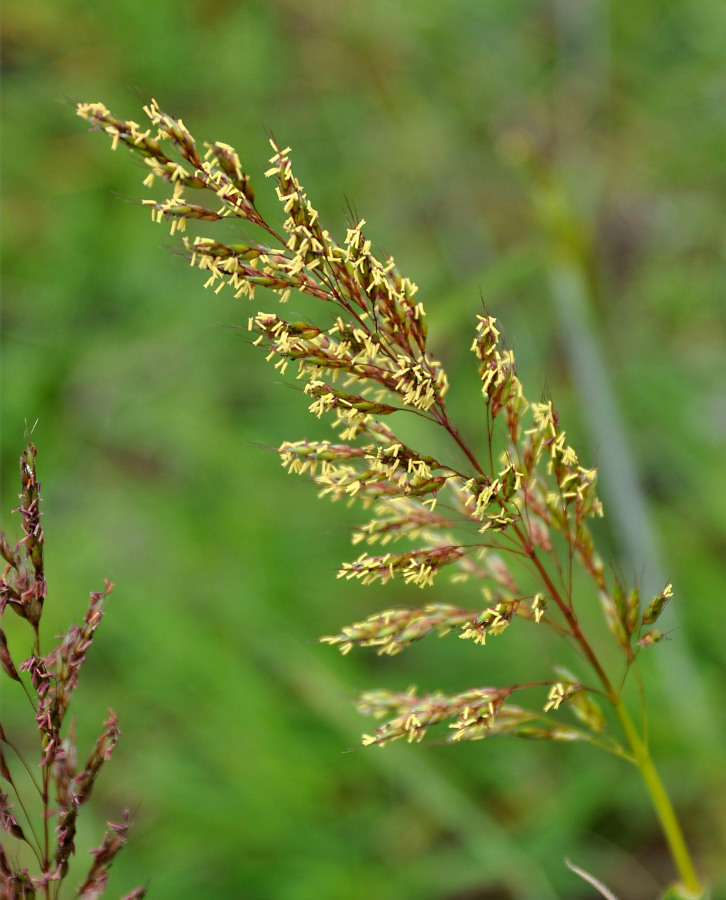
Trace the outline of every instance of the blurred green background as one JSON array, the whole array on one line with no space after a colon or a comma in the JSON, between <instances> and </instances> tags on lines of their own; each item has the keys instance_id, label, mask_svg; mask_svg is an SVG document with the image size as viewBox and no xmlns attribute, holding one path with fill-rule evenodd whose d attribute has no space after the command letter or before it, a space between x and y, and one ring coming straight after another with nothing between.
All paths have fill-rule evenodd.
<instances>
[{"instance_id":1,"label":"blurred green background","mask_svg":"<svg viewBox=\"0 0 726 900\"><path fill-rule=\"evenodd\" d=\"M144 168L76 118L70 100L101 100L120 116L142 121L141 107L152 95L203 138L235 145L267 215L277 216L272 184L264 182L268 129L294 149L297 173L330 230L344 237L347 200L368 223L366 232L418 285L429 314L430 343L450 371L453 410L474 442L482 421L474 357L467 352L482 297L502 324L531 399L547 385L583 461L600 463L606 517L597 536L612 568L648 593L672 579L678 599L663 621L674 633L644 661L655 752L704 873L724 885L724 593L726 570L726 317L722 239L724 219L723 5L715 0L621 3L598 0L307 1L118 0L114 3L24 0L3 10L3 289L2 526L16 537L17 460L26 423L34 423L44 493L48 564L47 640L83 615L88 593L108 577L117 585L78 690L78 734L87 748L111 705L120 715L123 738L100 781L80 836L78 878L104 824L128 804L136 815L131 840L112 871L110 897L148 880L153 898L524 900L594 896L562 863L565 856L601 877L625 900L652 897L673 873L637 772L592 748L495 741L455 747L397 746L346 753L369 726L351 702L366 687L455 689L519 679L523 665L547 678L558 648L518 628L483 649L451 638L424 642L392 660L355 652L345 658L314 640L380 608L421 601L419 590L335 581L338 561L358 555L348 544L355 511L317 501L312 486L285 474L268 446L327 432L232 324L242 324L268 300L260 293L253 305L201 290L202 279L167 251L174 243L136 204ZM426 598L473 604L472 588L441 580ZM3 686L3 722L18 728L25 712L15 691ZM20 621L7 623L18 655L26 651Z\"/></svg>"}]
</instances>

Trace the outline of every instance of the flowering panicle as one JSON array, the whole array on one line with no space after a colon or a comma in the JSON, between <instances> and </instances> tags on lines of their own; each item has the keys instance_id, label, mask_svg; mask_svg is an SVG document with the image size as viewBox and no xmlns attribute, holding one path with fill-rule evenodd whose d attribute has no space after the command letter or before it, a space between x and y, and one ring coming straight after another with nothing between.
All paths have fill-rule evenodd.
<instances>
[{"instance_id":1,"label":"flowering panicle","mask_svg":"<svg viewBox=\"0 0 726 900\"><path fill-rule=\"evenodd\" d=\"M392 258L378 259L363 231L364 219L351 224L340 244L323 225L293 169L290 149L272 140L273 154L266 175L274 179L284 218L279 232L258 213L251 181L232 146L219 142L207 143L203 155L187 127L152 101L146 109L151 129L114 117L102 104L79 104L78 114L142 157L150 170L145 185L160 179L172 190L166 201L147 200L156 220L171 220L176 231L190 219L216 220L233 217L264 232L264 239L229 243L199 236L183 240L192 264L207 274L206 286L253 298L256 287L267 287L285 303L293 289L321 301L334 312L331 325L289 320L269 310L250 315L248 328L281 373L293 362L314 416L331 416L339 440L284 442L278 451L289 472L311 475L323 497L362 502L375 516L353 532L353 543L411 542L411 547L378 555L364 554L340 567L339 577L370 583L399 578L424 588L444 566L453 565L454 579L476 577L505 593L465 624L461 635L483 643L487 634L501 633L515 615L570 633L575 619L570 601L557 590L538 555L555 556L551 532L559 533L593 579L611 630L632 661L636 645L654 641L641 632L654 619L656 606L639 622L637 593L620 604L617 586L610 589L585 521L603 512L595 491L596 471L582 466L567 440L551 401L528 402L518 379L513 351L503 346L497 321L486 311L478 317L473 343L486 410L486 438L490 450L490 463L482 467L449 418L445 400L448 384L442 365L428 352L424 309L414 284L398 272ZM395 423L403 413L419 415L444 429L466 457L465 465L441 462L401 441L383 418ZM392 652L409 642L392 639L396 617L387 612L350 628L335 640L343 646L360 642ZM524 602L504 556L515 548L534 568L542 587ZM491 459L495 428L503 420L505 447L498 469ZM424 607L413 620L420 629L440 628L431 617L436 607ZM205 205L185 199L189 189L215 198ZM437 516L433 507L444 492L451 515ZM544 612L557 608L564 622Z\"/></svg>"},{"instance_id":2,"label":"flowering panicle","mask_svg":"<svg viewBox=\"0 0 726 900\"><path fill-rule=\"evenodd\" d=\"M294 172L289 149L272 140L273 154L266 176L274 178L284 217L281 232L264 220L256 209L251 182L232 147L219 142L207 144L203 157L187 127L153 102L146 108L153 130L114 117L100 104L80 104L79 114L144 158L150 170L147 187L157 178L172 188L166 201L147 200L156 220L172 219L180 229L187 218L217 219L234 217L262 230L266 239L227 243L200 236L183 239L192 264L207 273L206 286L253 298L256 287L268 287L284 303L293 289L321 301L335 311L330 325L288 319L268 310L249 316L248 328L281 373L293 362L314 416L330 416L340 436L338 442L284 442L278 450L287 471L311 475L323 497L360 501L376 515L353 533L353 543L384 544L407 539L412 547L379 555L364 554L340 567L339 576L368 584L397 577L424 588L445 565L454 565L455 578L475 576L509 593L464 630L464 636L483 642L487 634L499 633L516 615L556 624L543 613L552 600L551 582L520 608L520 594L503 556L515 544L534 562L537 553L554 554L550 531L559 532L593 577L601 595L610 598L604 571L584 522L603 511L595 493L596 471L580 466L551 402L529 403L523 393L512 350L503 346L497 321L486 312L478 317L472 349L477 357L490 447L497 421L503 419L506 445L500 468L481 467L449 419L445 399L448 383L442 365L428 352L424 310L414 284L398 272L392 259L378 259L363 231L364 220L350 224L342 244L331 237ZM381 418L393 421L406 412L426 418L443 428L466 455L466 467L440 462L404 443ZM188 189L214 194L216 205L191 203L184 197ZM440 518L432 509L443 491L457 514ZM628 646L634 629L623 630ZM565 612L566 601L553 604ZM471 542L472 530L481 537Z\"/></svg>"},{"instance_id":3,"label":"flowering panicle","mask_svg":"<svg viewBox=\"0 0 726 900\"><path fill-rule=\"evenodd\" d=\"M35 468L36 449L29 441L20 458L21 503L16 511L21 513L24 537L13 549L4 534L0 533L0 551L6 563L0 582L0 619L8 607L30 623L34 637L32 653L16 666L4 631L0 628L0 659L4 673L12 682L19 683L33 705L40 752L40 780L32 779L42 802L44 823L37 829L29 818L25 828L18 823L7 794L0 794L0 828L17 840L29 845L40 865L40 874L34 876L26 869L20 869L4 852L0 850L0 896L14 899L33 895L54 882L61 882L67 875L70 856L74 853L78 813L90 798L93 785L118 740L120 733L116 716L112 711L83 768L78 772L74 727L64 728L65 718L79 679L79 674L104 612L103 605L113 586L107 581L103 591L93 592L82 625L70 627L57 645L46 654L42 654L39 625L47 592L43 569L43 530L40 524L40 487ZM9 747L27 770L32 771L0 725L0 775L10 785L26 818L29 812L2 745ZM98 898L103 891L106 877L99 868L79 891L78 896ZM50 808L50 783L55 785L55 809ZM51 847L51 830L46 823L55 819L54 845ZM105 873L113 857L106 854ZM143 889L139 889L130 896L143 897Z\"/></svg>"},{"instance_id":4,"label":"flowering panicle","mask_svg":"<svg viewBox=\"0 0 726 900\"><path fill-rule=\"evenodd\" d=\"M514 352L503 344L496 320L484 309L477 319L472 346L484 402L479 455L449 416L445 367L429 352L425 312L414 283L400 274L392 258L378 258L363 230L365 220L351 222L341 243L325 227L294 172L289 148L270 140L274 151L266 175L274 179L283 217L281 229L270 225L258 212L250 180L231 146L214 141L202 157L189 130L152 101L147 110L152 130L116 118L100 104L80 104L77 113L143 158L149 169L145 185L161 180L169 189L167 200L146 200L155 221L171 221L172 234L185 228L187 220L217 221L232 218L263 233L231 244L206 237L182 238L190 263L204 273L207 287L252 300L258 287L268 288L284 304L294 290L324 305L321 320L299 321L264 308L248 316L248 330L278 371L294 370L314 416L329 420L337 435L333 441L287 441L278 448L282 464L289 472L311 476L321 496L360 503L373 517L353 531L353 544L395 546L395 552L365 553L340 567L337 577L369 584L397 579L424 588L448 565L454 581L479 580L486 607L478 612L439 602L381 612L321 640L347 652L354 646L375 648L379 654L392 655L429 634L454 632L481 645L506 630L516 616L536 626L536 640L547 630L569 640L598 680L599 688L586 687L574 674L559 669L557 681L466 690L456 694L375 691L362 696L361 711L390 719L363 743L382 745L399 737L419 742L431 725L449 723L448 741L474 740L498 734L557 740L586 739L639 764L656 803L662 804L646 748L621 699L622 684L639 651L666 636L650 629L671 596L670 584L641 613L639 595L607 577L587 522L603 513L596 491L597 470L582 465L549 398L528 402L517 374ZM583 568L622 656L624 671L611 679L601 664L579 618L583 598L574 596L574 565ZM434 457L400 438L404 416L414 416L436 426L442 439ZM606 726L596 695L607 699L619 719L632 755L602 733ZM531 711L505 702L521 687L548 688L541 710ZM522 564L537 584L521 589L509 563ZM583 728L562 725L557 710L567 706ZM5 601L29 609L21 584ZM187 200L189 189L210 197L206 204ZM675 858L683 861L682 849L668 824ZM662 822L674 822L671 813L660 808ZM698 881L686 871L691 886Z\"/></svg>"}]
</instances>

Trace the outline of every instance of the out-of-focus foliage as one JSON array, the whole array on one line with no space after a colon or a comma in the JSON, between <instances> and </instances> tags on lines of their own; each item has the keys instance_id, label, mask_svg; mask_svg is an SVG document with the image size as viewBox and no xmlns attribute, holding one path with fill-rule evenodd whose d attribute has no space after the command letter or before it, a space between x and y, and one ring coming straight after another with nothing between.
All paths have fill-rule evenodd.
<instances>
[{"instance_id":1,"label":"out-of-focus foliage","mask_svg":"<svg viewBox=\"0 0 726 900\"><path fill-rule=\"evenodd\" d=\"M474 357L467 352L481 295L504 327L531 395L545 382L584 462L608 449L588 436L590 399L576 375L557 296L560 272L577 272L592 331L601 348L668 578L675 586L679 628L650 651L644 670L660 762L704 870L718 881L725 792L717 742L723 742L723 603L726 513L723 461L726 440L724 270L719 237L723 222L722 6L714 0L612 4L602 1L408 3L121 1L112 5L26 0L3 10L3 512L12 506L25 422L35 422L46 501L48 629L84 614L77 585L114 580L108 618L86 665L79 738L88 737L109 701L120 715L124 734L96 799L109 818L132 796L138 803L135 827L111 877L119 894L148 876L153 897L358 898L577 898L584 889L561 860L567 854L627 898L651 896L669 876L655 823L634 770L589 748L489 742L453 748L390 747L345 753L363 729L350 701L360 688L377 686L457 689L491 682L524 645L514 630L484 648L443 638L389 660L357 653L343 659L313 639L384 606L410 601L407 593L334 581L334 568L349 555L349 513L313 499L309 485L285 475L264 447L307 435L325 437L302 397L280 385L242 333L217 324L244 324L253 307L201 289L200 277L162 249L170 242L137 204L144 169L85 129L66 100L102 100L119 115L135 118L151 95L201 134L236 145L267 214L277 201L261 175L269 155L266 128L294 149L297 172L331 231L345 229L346 201L367 221L366 232L417 282L428 310L431 345L450 371L454 408L475 442L479 399ZM603 483L606 518L599 538L625 580L650 584L655 574L628 557ZM687 727L663 675L672 659L689 670ZM466 599L468 587L440 582L430 599ZM13 725L15 695L3 694L3 719Z\"/></svg>"}]
</instances>

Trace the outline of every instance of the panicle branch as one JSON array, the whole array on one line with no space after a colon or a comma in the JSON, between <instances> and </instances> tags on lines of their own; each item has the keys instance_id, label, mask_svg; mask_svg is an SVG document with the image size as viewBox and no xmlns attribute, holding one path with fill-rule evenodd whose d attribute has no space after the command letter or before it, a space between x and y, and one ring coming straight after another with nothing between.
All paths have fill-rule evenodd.
<instances>
[{"instance_id":1,"label":"panicle branch","mask_svg":"<svg viewBox=\"0 0 726 900\"><path fill-rule=\"evenodd\" d=\"M357 705L362 713L378 718L394 715L372 733L364 735L362 744L383 746L389 741L405 738L410 742L420 742L430 727L447 722L450 731L445 738L446 742L478 740L505 734L532 739L575 740L587 740L588 736L580 730L545 721L541 713L505 703L512 693L529 685L514 685L503 688L474 688L452 695L439 692L417 696L414 687L403 693L380 690L365 692Z\"/></svg>"},{"instance_id":2,"label":"panicle branch","mask_svg":"<svg viewBox=\"0 0 726 900\"><path fill-rule=\"evenodd\" d=\"M40 483L37 479L35 462L36 450L30 441L20 456L21 491L20 496L21 504L12 511L20 514L24 538L12 550L4 533L0 538L0 551L6 563L0 583L0 617L8 605L15 612L30 623L37 633L47 589L44 573L43 551L45 539L41 523L40 496Z\"/></svg>"},{"instance_id":3,"label":"panicle branch","mask_svg":"<svg viewBox=\"0 0 726 900\"><path fill-rule=\"evenodd\" d=\"M412 643L435 631L441 636L468 623L476 617L476 613L446 604L429 604L423 608L409 609L387 610L369 617L365 620L344 628L340 634L321 638L320 642L338 646L342 654L347 654L354 646L367 647L377 647L378 655L395 655Z\"/></svg>"},{"instance_id":4,"label":"panicle branch","mask_svg":"<svg viewBox=\"0 0 726 900\"><path fill-rule=\"evenodd\" d=\"M77 891L77 896L83 900L93 900L103 894L107 885L109 870L116 856L126 843L129 824L129 813L125 810L122 823L108 822L102 843L98 848L90 851L94 859L88 875ZM140 886L126 896L125 900L141 900L146 894L146 890Z\"/></svg>"}]
</instances>

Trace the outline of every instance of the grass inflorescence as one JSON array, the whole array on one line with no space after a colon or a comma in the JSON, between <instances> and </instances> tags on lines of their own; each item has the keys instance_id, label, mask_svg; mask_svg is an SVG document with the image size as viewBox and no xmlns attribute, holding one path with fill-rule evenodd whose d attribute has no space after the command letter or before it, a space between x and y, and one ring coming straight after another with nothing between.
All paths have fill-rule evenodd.
<instances>
[{"instance_id":1,"label":"grass inflorescence","mask_svg":"<svg viewBox=\"0 0 726 900\"><path fill-rule=\"evenodd\" d=\"M0 621L9 609L28 623L31 652L20 662L11 649L4 629L0 628L0 660L4 677L27 697L33 725L20 735L3 726L0 718L0 773L10 792L0 791L0 828L13 839L11 844L0 843L0 897L15 900L35 897L58 898L75 848L79 813L90 799L94 784L120 737L118 718L110 708L102 730L84 762L79 764L73 721L67 716L81 670L105 612L105 603L114 585L106 581L103 590L92 592L82 625L71 625L52 648L46 649L41 634L41 621L48 593L44 567L45 536L42 524L40 484L36 472L36 448L29 439L20 458L21 489L19 506L15 510L21 517L23 537L13 548L4 533L0 532L0 553L6 563L0 581ZM126 842L129 825L129 811L124 811L121 823L109 822L100 846L92 850L93 863L74 895L82 900L93 900L104 893L113 861ZM141 886L126 895L122 900L141 900L147 892ZM39 762L24 749L34 732Z\"/></svg>"},{"instance_id":2,"label":"grass inflorescence","mask_svg":"<svg viewBox=\"0 0 726 900\"><path fill-rule=\"evenodd\" d=\"M202 271L206 287L253 301L260 286L274 293L282 306L296 291L323 305L319 319L299 322L267 308L249 314L248 329L278 372L294 371L315 416L329 418L335 439L285 441L278 450L285 469L311 477L322 497L359 504L368 517L354 533L353 543L366 547L356 558L342 563L337 577L364 583L399 581L426 589L446 570L455 578L472 580L480 588L481 605L467 609L440 603L384 610L320 639L346 653L360 646L391 656L432 634L455 636L482 645L512 627L527 627L534 645L548 632L577 650L581 662L577 674L559 664L537 681L470 686L454 694L370 690L360 699L360 711L383 721L362 739L365 746L397 740L421 741L429 731L454 742L502 736L588 742L639 767L671 851L681 896L699 897L704 893L670 800L651 759L645 723L636 723L621 698L628 674L637 671L639 654L665 637L654 625L673 592L670 583L648 600L605 570L588 523L604 513L597 492L597 469L579 460L551 398L529 399L518 377L514 351L503 342L499 324L483 306L473 323L471 349L481 388L483 453L475 450L447 408L448 377L429 341L425 310L414 283L400 273L392 257L379 257L364 233L365 220L352 220L343 241L337 241L324 226L293 171L290 149L271 139L273 154L266 175L273 178L285 220L274 226L258 211L251 179L231 146L216 141L199 146L186 126L152 101L146 109L148 126L115 117L102 103L79 103L78 114L145 162L145 187L160 181L170 189L166 199L143 199L155 222L167 222L192 266ZM404 439L398 425L407 415L424 419L444 436L436 456ZM582 610L595 603L602 608L601 622L618 652L619 668L605 664L597 650L601 636L583 624ZM209 223L231 221L243 226L239 242L186 236L187 225L194 219ZM576 568L592 585L589 594L574 590Z\"/></svg>"}]
</instances>

